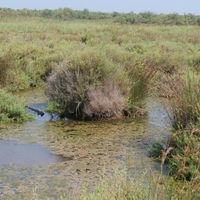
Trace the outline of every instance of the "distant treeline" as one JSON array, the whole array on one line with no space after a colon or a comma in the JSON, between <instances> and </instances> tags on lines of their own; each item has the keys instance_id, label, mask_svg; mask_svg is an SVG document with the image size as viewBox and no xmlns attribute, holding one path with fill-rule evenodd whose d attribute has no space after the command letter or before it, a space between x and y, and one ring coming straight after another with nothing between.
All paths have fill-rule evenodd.
<instances>
[{"instance_id":1,"label":"distant treeline","mask_svg":"<svg viewBox=\"0 0 200 200\"><path fill-rule=\"evenodd\" d=\"M199 25L200 27L200 16L189 13L190 14L179 15L178 13L164 14L156 14L152 12L142 12L138 14L133 13L135 12L126 13L112 12L113 13L95 12L91 12L87 9L81 10L73 10L69 8L61 8L54 10L45 9L43 10L33 10L25 9L15 10L8 8L0 8L0 18L11 16L31 16L56 19L63 20L84 19L93 20L102 20L104 19L113 20L113 22L124 24L146 24L169 25Z\"/></svg>"}]
</instances>

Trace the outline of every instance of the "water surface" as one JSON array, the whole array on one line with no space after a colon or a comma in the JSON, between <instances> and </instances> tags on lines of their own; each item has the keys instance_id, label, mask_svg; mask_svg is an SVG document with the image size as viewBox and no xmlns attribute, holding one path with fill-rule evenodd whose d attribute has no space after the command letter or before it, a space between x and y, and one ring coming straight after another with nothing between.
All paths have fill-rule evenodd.
<instances>
[{"instance_id":1,"label":"water surface","mask_svg":"<svg viewBox=\"0 0 200 200\"><path fill-rule=\"evenodd\" d=\"M42 165L46 164L63 162L64 161L69 160L69 158L66 158L62 156L52 154L46 149L43 146L35 144L20 144L16 141L14 141L0 140L0 166L7 164L11 164L27 166L36 165Z\"/></svg>"},{"instance_id":2,"label":"water surface","mask_svg":"<svg viewBox=\"0 0 200 200\"><path fill-rule=\"evenodd\" d=\"M66 120L51 121L51 117L46 112L43 117L36 115L36 120L22 124L15 124L0 128L1 161L0 172L1 175L0 198L9 199L27 199L36 187L40 199L46 199L49 197L56 200L60 194L73 190L85 182L91 187L98 183L104 169L108 173L112 173L114 167L123 168L125 165L130 176L135 175L139 176L145 171L148 173L150 167L155 171L159 172L160 168L159 163L153 161L148 155L147 150L154 141L168 136L169 128L167 125L167 116L162 104L158 101L149 102L149 114L147 119L139 120L133 120L127 119L87 122ZM34 90L16 95L20 101L25 101L26 105L43 111L47 105L47 100L42 90Z\"/></svg>"}]
</instances>

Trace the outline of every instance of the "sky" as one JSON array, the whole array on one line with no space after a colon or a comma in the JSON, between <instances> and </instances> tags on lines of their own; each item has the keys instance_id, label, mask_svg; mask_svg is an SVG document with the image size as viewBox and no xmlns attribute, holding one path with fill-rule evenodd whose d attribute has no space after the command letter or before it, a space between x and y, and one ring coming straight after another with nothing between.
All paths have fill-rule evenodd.
<instances>
[{"instance_id":1,"label":"sky","mask_svg":"<svg viewBox=\"0 0 200 200\"><path fill-rule=\"evenodd\" d=\"M90 11L110 12L108 13L114 12L114 11L122 13L127 13L132 12L137 13L149 11L158 14L162 13L165 14L174 13L183 14L187 14L191 13L196 15L200 15L200 0L0 0L0 7L2 8L21 9L25 8L30 9L42 10L43 9L50 9L52 10L60 8L66 8L64 7L70 8L74 10L82 10L86 8Z\"/></svg>"}]
</instances>

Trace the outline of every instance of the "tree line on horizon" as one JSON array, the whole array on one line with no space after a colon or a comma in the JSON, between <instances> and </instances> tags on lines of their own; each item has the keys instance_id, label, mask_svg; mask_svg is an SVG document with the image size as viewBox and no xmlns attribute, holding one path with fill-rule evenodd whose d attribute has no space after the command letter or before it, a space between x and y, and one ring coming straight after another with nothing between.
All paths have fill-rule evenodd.
<instances>
[{"instance_id":1,"label":"tree line on horizon","mask_svg":"<svg viewBox=\"0 0 200 200\"><path fill-rule=\"evenodd\" d=\"M10 8L0 8L0 18L16 16L15 17L21 16L30 17L38 17L55 19L60 20L73 20L77 19L98 20L111 20L114 22L124 24L144 24L167 25L199 25L200 27L200 15L195 15L191 13L180 15L178 13L162 14L156 14L152 12L149 11L145 12L141 12L137 14L133 12L125 13L120 13L115 11L111 13L99 12L92 12L85 8L84 10L75 10L68 8L61 8L53 10L47 9L39 10L21 9L14 10Z\"/></svg>"}]
</instances>

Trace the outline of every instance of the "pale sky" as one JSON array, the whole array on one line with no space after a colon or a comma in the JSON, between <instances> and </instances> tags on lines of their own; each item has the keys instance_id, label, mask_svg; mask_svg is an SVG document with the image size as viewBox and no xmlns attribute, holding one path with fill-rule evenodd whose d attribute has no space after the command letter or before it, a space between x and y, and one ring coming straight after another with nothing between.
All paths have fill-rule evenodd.
<instances>
[{"instance_id":1,"label":"pale sky","mask_svg":"<svg viewBox=\"0 0 200 200\"><path fill-rule=\"evenodd\" d=\"M200 15L200 0L0 0L0 7L2 8L23 9L23 8L40 10L45 9L50 9L52 10L65 7L70 8L74 10L82 10L86 8L90 11L111 12L109 13L116 11L122 13L134 12L135 13L150 11L156 14L164 13L165 14L174 13L182 14L187 13L185 14L191 13L196 15Z\"/></svg>"}]
</instances>

